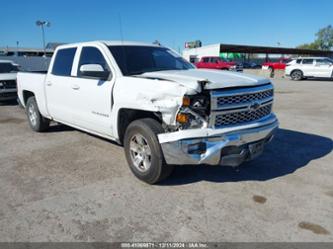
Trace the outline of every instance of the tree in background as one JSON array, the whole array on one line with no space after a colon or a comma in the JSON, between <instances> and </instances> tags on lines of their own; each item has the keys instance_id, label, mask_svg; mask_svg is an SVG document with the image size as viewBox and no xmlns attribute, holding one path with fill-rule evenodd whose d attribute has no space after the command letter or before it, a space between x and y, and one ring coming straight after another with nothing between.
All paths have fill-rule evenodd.
<instances>
[{"instance_id":1,"label":"tree in background","mask_svg":"<svg viewBox=\"0 0 333 249\"><path fill-rule=\"evenodd\" d=\"M332 25L328 25L328 26L321 29L316 33L316 37L317 37L315 41L311 43L299 45L297 48L305 49L324 50L331 50L333 47L333 29Z\"/></svg>"},{"instance_id":2,"label":"tree in background","mask_svg":"<svg viewBox=\"0 0 333 249\"><path fill-rule=\"evenodd\" d=\"M317 38L315 42L318 43L319 48L323 50L331 50L333 47L333 27L330 25L326 27L319 30L316 34Z\"/></svg>"}]
</instances>

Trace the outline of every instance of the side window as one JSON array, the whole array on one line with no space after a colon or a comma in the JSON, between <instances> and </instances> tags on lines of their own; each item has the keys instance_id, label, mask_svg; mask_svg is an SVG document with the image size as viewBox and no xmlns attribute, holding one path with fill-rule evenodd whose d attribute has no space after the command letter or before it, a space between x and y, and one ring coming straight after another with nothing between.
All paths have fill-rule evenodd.
<instances>
[{"instance_id":1,"label":"side window","mask_svg":"<svg viewBox=\"0 0 333 249\"><path fill-rule=\"evenodd\" d=\"M83 47L81 53L78 68L78 75L80 78L80 68L82 65L91 64L97 64L102 66L105 71L110 71L110 69L104 57L100 51L100 50L94 47Z\"/></svg>"},{"instance_id":2,"label":"side window","mask_svg":"<svg viewBox=\"0 0 333 249\"><path fill-rule=\"evenodd\" d=\"M313 59L303 59L302 64L313 64Z\"/></svg>"},{"instance_id":3,"label":"side window","mask_svg":"<svg viewBox=\"0 0 333 249\"><path fill-rule=\"evenodd\" d=\"M296 62L298 64L300 64L302 60L301 59L297 59Z\"/></svg>"},{"instance_id":4,"label":"side window","mask_svg":"<svg viewBox=\"0 0 333 249\"><path fill-rule=\"evenodd\" d=\"M209 62L209 58L208 57L204 57L206 58L203 58L203 62L208 63Z\"/></svg>"},{"instance_id":5,"label":"side window","mask_svg":"<svg viewBox=\"0 0 333 249\"><path fill-rule=\"evenodd\" d=\"M316 64L319 65L330 65L328 64L333 63L331 62L327 59L316 59Z\"/></svg>"},{"instance_id":6,"label":"side window","mask_svg":"<svg viewBox=\"0 0 333 249\"><path fill-rule=\"evenodd\" d=\"M69 48L65 49L59 49L56 55L52 70L52 74L60 76L70 76L72 68L74 56L75 56L76 48Z\"/></svg>"},{"instance_id":7,"label":"side window","mask_svg":"<svg viewBox=\"0 0 333 249\"><path fill-rule=\"evenodd\" d=\"M210 60L211 63L216 63L217 62L217 58L212 57Z\"/></svg>"}]
</instances>

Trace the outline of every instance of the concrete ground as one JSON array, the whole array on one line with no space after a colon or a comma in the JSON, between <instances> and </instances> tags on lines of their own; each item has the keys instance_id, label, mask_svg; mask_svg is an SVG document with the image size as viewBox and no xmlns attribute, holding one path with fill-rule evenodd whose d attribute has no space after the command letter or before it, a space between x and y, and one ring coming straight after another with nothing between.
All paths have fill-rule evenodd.
<instances>
[{"instance_id":1,"label":"concrete ground","mask_svg":"<svg viewBox=\"0 0 333 249\"><path fill-rule=\"evenodd\" d=\"M203 241L333 241L333 155L332 151L333 123L333 81L308 81L294 82L286 80L275 80L276 96L275 110L280 120L281 126L276 137L261 157L242 166L237 170L228 167L188 166L178 166L169 179L158 185L152 186L142 183L132 175L126 163L122 147L110 142L64 126L53 126L49 132L40 134L32 132L28 126L24 112L14 104L0 105L0 241Z\"/></svg>"}]
</instances>

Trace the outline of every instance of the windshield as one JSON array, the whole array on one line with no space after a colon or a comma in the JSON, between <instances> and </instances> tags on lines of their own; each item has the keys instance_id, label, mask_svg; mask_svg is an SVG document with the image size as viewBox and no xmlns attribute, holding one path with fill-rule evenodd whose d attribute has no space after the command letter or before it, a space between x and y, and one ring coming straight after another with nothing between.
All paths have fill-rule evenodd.
<instances>
[{"instance_id":1,"label":"windshield","mask_svg":"<svg viewBox=\"0 0 333 249\"><path fill-rule=\"evenodd\" d=\"M0 63L0 73L7 73L16 72L18 71L18 67L17 66L10 63Z\"/></svg>"},{"instance_id":2,"label":"windshield","mask_svg":"<svg viewBox=\"0 0 333 249\"><path fill-rule=\"evenodd\" d=\"M165 70L186 70L194 68L192 65L177 54L170 50L166 48L160 47L136 46L108 46L119 67L123 74L127 76L132 75L142 74L148 72L160 71Z\"/></svg>"}]
</instances>

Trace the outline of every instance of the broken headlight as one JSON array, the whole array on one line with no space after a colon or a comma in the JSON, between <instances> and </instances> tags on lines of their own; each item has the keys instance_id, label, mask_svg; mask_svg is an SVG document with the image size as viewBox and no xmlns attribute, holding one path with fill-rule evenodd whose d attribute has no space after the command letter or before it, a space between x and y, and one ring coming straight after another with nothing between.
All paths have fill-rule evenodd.
<instances>
[{"instance_id":1,"label":"broken headlight","mask_svg":"<svg viewBox=\"0 0 333 249\"><path fill-rule=\"evenodd\" d=\"M179 128L183 129L192 128L198 128L207 127L208 118L209 114L209 105L210 107L209 99L210 99L208 94L197 94L199 95L183 96L183 103L178 114L177 115L176 120L179 125Z\"/></svg>"}]
</instances>

